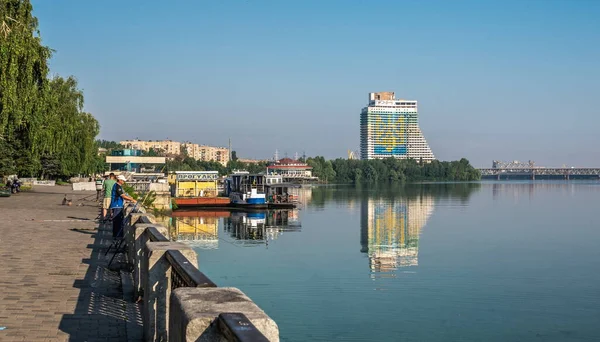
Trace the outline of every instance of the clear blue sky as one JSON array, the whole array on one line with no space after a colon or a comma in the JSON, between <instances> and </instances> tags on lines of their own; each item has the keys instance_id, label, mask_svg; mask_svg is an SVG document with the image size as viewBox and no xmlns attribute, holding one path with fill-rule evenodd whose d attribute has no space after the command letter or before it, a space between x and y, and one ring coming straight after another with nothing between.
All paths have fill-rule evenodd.
<instances>
[{"instance_id":1,"label":"clear blue sky","mask_svg":"<svg viewBox=\"0 0 600 342\"><path fill-rule=\"evenodd\" d=\"M600 95L600 1L588 0L416 1L301 0L128 1L32 0L44 43L57 51L51 62L52 73L76 76L86 96L86 109L94 114L102 126L100 138L116 140L131 138L189 140L200 143L226 146L229 136L240 157L271 157L276 149L293 157L295 152L345 158L347 149L359 149L359 114L370 91L395 91L398 97L419 100L420 125L437 158L445 160L467 157L475 166L489 166L492 160L534 160L541 165L600 166Z\"/></svg>"}]
</instances>

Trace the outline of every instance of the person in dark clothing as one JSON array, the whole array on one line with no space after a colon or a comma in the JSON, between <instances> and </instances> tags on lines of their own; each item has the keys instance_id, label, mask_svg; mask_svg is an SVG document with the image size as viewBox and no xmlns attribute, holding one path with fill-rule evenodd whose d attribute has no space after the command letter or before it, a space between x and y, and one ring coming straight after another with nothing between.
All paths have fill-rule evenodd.
<instances>
[{"instance_id":1,"label":"person in dark clothing","mask_svg":"<svg viewBox=\"0 0 600 342\"><path fill-rule=\"evenodd\" d=\"M119 237L123 237L122 225L123 227L124 216L123 207L126 200L131 202L136 203L137 201L124 192L122 186L125 182L126 178L122 175L117 176L117 181L114 185L112 191L112 196L110 208L112 209L113 225L113 238Z\"/></svg>"}]
</instances>

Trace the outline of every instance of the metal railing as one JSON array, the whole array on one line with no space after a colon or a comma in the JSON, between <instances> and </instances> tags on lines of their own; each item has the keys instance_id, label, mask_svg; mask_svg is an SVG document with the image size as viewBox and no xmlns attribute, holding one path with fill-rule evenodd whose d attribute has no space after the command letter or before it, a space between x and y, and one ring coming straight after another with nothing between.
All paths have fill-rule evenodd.
<instances>
[{"instance_id":1,"label":"metal railing","mask_svg":"<svg viewBox=\"0 0 600 342\"><path fill-rule=\"evenodd\" d=\"M169 250L166 254L167 259L171 265L172 269L171 274L171 289L173 290L180 287L218 287L211 280L200 271L178 250Z\"/></svg>"},{"instance_id":2,"label":"metal railing","mask_svg":"<svg viewBox=\"0 0 600 342\"><path fill-rule=\"evenodd\" d=\"M146 229L146 233L148 234L148 239L152 242L169 242L170 240L158 231L158 229L154 227L150 227Z\"/></svg>"}]
</instances>

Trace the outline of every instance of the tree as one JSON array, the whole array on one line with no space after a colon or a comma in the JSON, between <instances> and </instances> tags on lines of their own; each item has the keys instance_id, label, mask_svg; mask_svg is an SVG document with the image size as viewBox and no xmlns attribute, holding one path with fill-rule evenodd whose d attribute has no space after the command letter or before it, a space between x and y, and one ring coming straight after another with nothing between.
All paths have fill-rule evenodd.
<instances>
[{"instance_id":1,"label":"tree","mask_svg":"<svg viewBox=\"0 0 600 342\"><path fill-rule=\"evenodd\" d=\"M96 142L98 146L98 147L103 148L110 150L117 149L123 149L126 147L115 141L101 140L97 140Z\"/></svg>"},{"instance_id":2,"label":"tree","mask_svg":"<svg viewBox=\"0 0 600 342\"><path fill-rule=\"evenodd\" d=\"M236 151L232 151L231 154L231 159L232 161L236 161L238 160L237 153Z\"/></svg>"},{"instance_id":3,"label":"tree","mask_svg":"<svg viewBox=\"0 0 600 342\"><path fill-rule=\"evenodd\" d=\"M63 78L58 76L48 79L48 60L52 54L50 48L42 45L37 20L32 14L32 4L27 0L0 0L0 134L2 159L11 159L11 163L3 163L1 173L15 173L31 176L68 176L80 173L86 174L94 172L97 167L97 145L95 138L99 132L99 125L92 115L83 111L83 93L77 87L77 82L74 77Z\"/></svg>"},{"instance_id":4,"label":"tree","mask_svg":"<svg viewBox=\"0 0 600 342\"><path fill-rule=\"evenodd\" d=\"M377 182L379 176L373 164L365 164L363 171L365 177L364 177L367 182Z\"/></svg>"},{"instance_id":5,"label":"tree","mask_svg":"<svg viewBox=\"0 0 600 342\"><path fill-rule=\"evenodd\" d=\"M150 148L145 154L146 156L150 156L154 157L159 156L159 154L154 148Z\"/></svg>"},{"instance_id":6,"label":"tree","mask_svg":"<svg viewBox=\"0 0 600 342\"><path fill-rule=\"evenodd\" d=\"M428 163L417 161L413 159L403 159L389 158L378 160L351 160L339 158L329 162L320 156L308 158L307 163L313 167L313 175L318 177L323 181L343 183L376 182L394 182L445 181L467 181L480 179L480 172L471 166L468 160L464 158L459 161L447 162L442 162L435 160Z\"/></svg>"},{"instance_id":7,"label":"tree","mask_svg":"<svg viewBox=\"0 0 600 342\"><path fill-rule=\"evenodd\" d=\"M333 166L331 161L325 161L324 165L322 167L321 174L321 178L325 180L326 182L334 180L336 176L336 172L334 171Z\"/></svg>"},{"instance_id":8,"label":"tree","mask_svg":"<svg viewBox=\"0 0 600 342\"><path fill-rule=\"evenodd\" d=\"M43 125L44 103L44 92L47 82L48 67L47 63L52 51L47 47L40 44L37 18L32 16L32 6L29 1L17 0L1 0L0 5L0 138L4 140L9 149L5 152L15 162L8 172L10 173L36 165L34 159L27 165L21 164L27 159L36 157L36 153L30 153L34 146L30 143L39 133Z\"/></svg>"}]
</instances>

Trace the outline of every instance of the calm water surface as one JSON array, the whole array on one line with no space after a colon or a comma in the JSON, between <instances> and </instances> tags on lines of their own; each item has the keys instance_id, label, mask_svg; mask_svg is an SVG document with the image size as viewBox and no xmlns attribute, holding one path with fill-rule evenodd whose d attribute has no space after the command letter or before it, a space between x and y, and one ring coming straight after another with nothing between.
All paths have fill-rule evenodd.
<instances>
[{"instance_id":1,"label":"calm water surface","mask_svg":"<svg viewBox=\"0 0 600 342\"><path fill-rule=\"evenodd\" d=\"M241 289L278 323L282 341L600 341L600 211L600 182L486 182L479 184L430 184L415 186L378 188L339 186L302 189L300 210L261 213L195 212L172 218L172 234L194 245L199 256L201 270L220 286L233 286Z\"/></svg>"}]
</instances>

